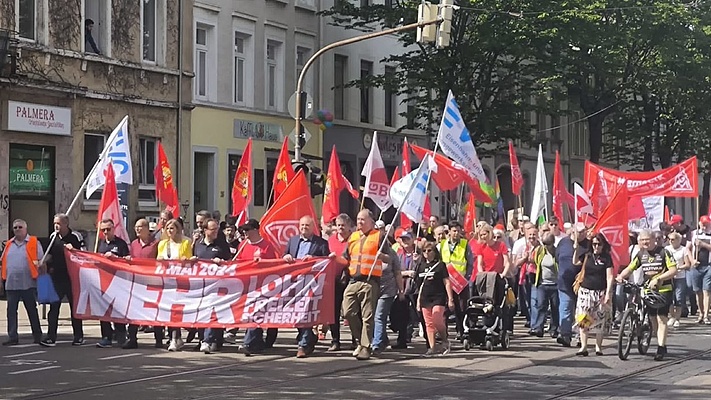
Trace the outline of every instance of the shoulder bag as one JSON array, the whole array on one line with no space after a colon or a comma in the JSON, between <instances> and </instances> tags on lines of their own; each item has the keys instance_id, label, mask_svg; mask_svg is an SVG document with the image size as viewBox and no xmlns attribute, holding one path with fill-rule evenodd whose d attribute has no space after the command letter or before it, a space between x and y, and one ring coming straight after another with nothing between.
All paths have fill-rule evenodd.
<instances>
[{"instance_id":1,"label":"shoulder bag","mask_svg":"<svg viewBox=\"0 0 711 400\"><path fill-rule=\"evenodd\" d=\"M576 275L575 280L573 284L573 290L576 295L578 294L579 290L584 279L585 273L585 267L587 262L588 256L588 254L586 254L583 261L581 271Z\"/></svg>"}]
</instances>

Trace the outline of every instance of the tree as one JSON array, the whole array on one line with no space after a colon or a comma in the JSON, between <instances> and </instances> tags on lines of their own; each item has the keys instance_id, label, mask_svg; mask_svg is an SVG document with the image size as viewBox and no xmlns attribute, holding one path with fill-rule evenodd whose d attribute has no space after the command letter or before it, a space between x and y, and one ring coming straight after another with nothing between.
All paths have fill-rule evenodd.
<instances>
[{"instance_id":1,"label":"tree","mask_svg":"<svg viewBox=\"0 0 711 400\"><path fill-rule=\"evenodd\" d=\"M655 74L649 70L661 66L662 52L670 47L680 36L685 38L692 12L687 4L679 0L655 1L623 0L574 0L565 3L565 10L555 1L542 1L537 4L538 9L553 11L539 12L536 19L541 35L550 39L550 43L538 58L541 66L545 66L548 71L552 91L559 87L577 104L588 118L590 153L590 160L596 163L600 161L603 145L603 135L606 120L615 113L628 113L627 107L637 108L642 114L654 112L656 100L645 92L639 92L639 83ZM653 122L645 118L638 118L638 134L648 134Z\"/></svg>"},{"instance_id":2,"label":"tree","mask_svg":"<svg viewBox=\"0 0 711 400\"><path fill-rule=\"evenodd\" d=\"M541 45L529 22L508 14L534 3L518 0L505 2L493 0L460 0L460 8L454 12L451 45L443 49L416 43L416 31L401 33L397 38L403 46L403 53L391 55L380 61L398 67L395 74L370 77L366 82L355 80L348 85L388 86L407 98L403 101L413 106L403 115L412 123L399 128L416 128L428 130L437 125L449 90L453 91L477 149L484 155L496 152L496 144L503 145L510 139L530 140L531 124L524 120L525 112L545 108L547 104L532 104L530 99L541 94L543 87L538 79L537 67L532 61L535 47ZM417 21L417 5L421 2L412 0L394 0L392 6L372 5L357 7L347 0L336 0L334 7L322 13L332 18L331 24L348 29L380 29ZM485 143L494 145L482 147Z\"/></svg>"}]
</instances>

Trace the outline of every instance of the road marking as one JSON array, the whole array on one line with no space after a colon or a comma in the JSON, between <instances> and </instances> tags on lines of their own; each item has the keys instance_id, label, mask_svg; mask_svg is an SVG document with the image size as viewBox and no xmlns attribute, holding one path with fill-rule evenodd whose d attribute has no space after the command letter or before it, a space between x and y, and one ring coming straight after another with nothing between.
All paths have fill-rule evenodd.
<instances>
[{"instance_id":1,"label":"road marking","mask_svg":"<svg viewBox=\"0 0 711 400\"><path fill-rule=\"evenodd\" d=\"M105 357L98 358L98 360L110 360L124 358L131 357L135 356L142 355L142 353L128 353L130 354L125 354L113 356Z\"/></svg>"},{"instance_id":2,"label":"road marking","mask_svg":"<svg viewBox=\"0 0 711 400\"><path fill-rule=\"evenodd\" d=\"M23 353L15 354L2 356L5 358L12 358L26 356L40 354L47 352L45 351L36 351L32 352Z\"/></svg>"},{"instance_id":3,"label":"road marking","mask_svg":"<svg viewBox=\"0 0 711 400\"><path fill-rule=\"evenodd\" d=\"M11 347L13 348L24 348L37 347L41 345L33 343L31 344L25 344L15 345ZM71 343L70 341L57 341L56 344L60 344Z\"/></svg>"},{"instance_id":4,"label":"road marking","mask_svg":"<svg viewBox=\"0 0 711 400\"><path fill-rule=\"evenodd\" d=\"M16 375L41 371L46 370L59 368L59 366L49 366L45 367L37 368L32 369L19 371L10 372L7 374L12 375Z\"/></svg>"}]
</instances>

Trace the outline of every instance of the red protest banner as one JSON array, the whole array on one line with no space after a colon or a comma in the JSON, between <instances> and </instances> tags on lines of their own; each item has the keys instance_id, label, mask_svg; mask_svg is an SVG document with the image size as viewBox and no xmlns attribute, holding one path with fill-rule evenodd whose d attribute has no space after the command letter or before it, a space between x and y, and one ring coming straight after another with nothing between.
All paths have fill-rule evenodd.
<instances>
[{"instance_id":1,"label":"red protest banner","mask_svg":"<svg viewBox=\"0 0 711 400\"><path fill-rule=\"evenodd\" d=\"M129 261L76 250L64 250L73 289L74 316L78 318L144 325L205 328L256 327L273 328L306 327L334 323L334 291L335 269L330 266L330 260L321 258L290 264L277 260L226 262L136 259Z\"/></svg>"},{"instance_id":2,"label":"red protest banner","mask_svg":"<svg viewBox=\"0 0 711 400\"><path fill-rule=\"evenodd\" d=\"M447 264L447 268L449 275L449 279L452 289L455 293L459 294L468 286L468 282L465 277L460 274L454 267L451 263Z\"/></svg>"}]
</instances>

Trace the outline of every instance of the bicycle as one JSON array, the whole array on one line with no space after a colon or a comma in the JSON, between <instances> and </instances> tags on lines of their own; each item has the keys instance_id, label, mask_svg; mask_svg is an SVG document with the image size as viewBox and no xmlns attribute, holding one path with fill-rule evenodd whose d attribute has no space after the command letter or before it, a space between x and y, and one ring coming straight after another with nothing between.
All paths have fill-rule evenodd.
<instances>
[{"instance_id":1,"label":"bicycle","mask_svg":"<svg viewBox=\"0 0 711 400\"><path fill-rule=\"evenodd\" d=\"M623 290L629 297L621 321L618 336L618 355L621 360L626 360L628 357L635 339L637 340L637 348L640 355L645 355L649 348L652 336L651 323L647 310L642 297L642 289L645 287L629 282L624 282Z\"/></svg>"}]
</instances>

